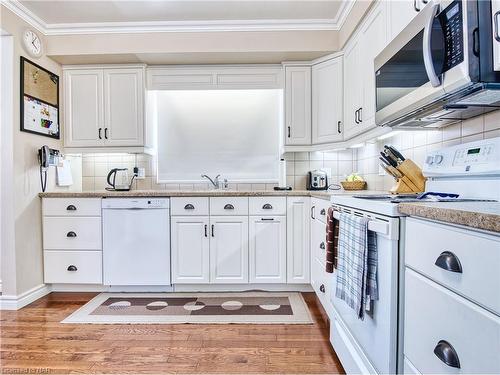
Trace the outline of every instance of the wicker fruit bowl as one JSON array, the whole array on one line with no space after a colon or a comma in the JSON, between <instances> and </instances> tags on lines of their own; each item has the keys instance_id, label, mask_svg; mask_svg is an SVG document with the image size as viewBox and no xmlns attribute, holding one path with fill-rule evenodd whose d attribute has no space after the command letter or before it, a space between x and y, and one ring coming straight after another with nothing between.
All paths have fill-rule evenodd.
<instances>
[{"instance_id":1,"label":"wicker fruit bowl","mask_svg":"<svg viewBox=\"0 0 500 375\"><path fill-rule=\"evenodd\" d=\"M346 190L364 190L366 187L366 181L341 181L341 184L345 191Z\"/></svg>"}]
</instances>

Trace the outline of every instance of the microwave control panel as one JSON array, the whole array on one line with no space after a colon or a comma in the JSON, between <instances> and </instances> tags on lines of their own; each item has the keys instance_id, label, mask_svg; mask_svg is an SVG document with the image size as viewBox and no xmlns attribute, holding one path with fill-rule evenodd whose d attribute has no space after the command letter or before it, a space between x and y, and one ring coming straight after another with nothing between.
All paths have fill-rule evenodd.
<instances>
[{"instance_id":1,"label":"microwave control panel","mask_svg":"<svg viewBox=\"0 0 500 375\"><path fill-rule=\"evenodd\" d=\"M445 54L443 64L443 72L447 71L464 61L464 41L463 24L462 1L455 1L444 9L438 16L442 30L444 40L445 50L444 48Z\"/></svg>"}]
</instances>

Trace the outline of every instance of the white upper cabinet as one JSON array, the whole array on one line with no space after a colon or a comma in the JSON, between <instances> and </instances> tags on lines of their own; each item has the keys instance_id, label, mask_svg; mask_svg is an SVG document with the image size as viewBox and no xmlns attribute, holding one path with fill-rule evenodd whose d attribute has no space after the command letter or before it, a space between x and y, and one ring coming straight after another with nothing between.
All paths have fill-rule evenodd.
<instances>
[{"instance_id":1,"label":"white upper cabinet","mask_svg":"<svg viewBox=\"0 0 500 375\"><path fill-rule=\"evenodd\" d=\"M394 39L408 24L429 1L419 0L393 0L388 2L388 22L390 29L390 40Z\"/></svg>"},{"instance_id":2,"label":"white upper cabinet","mask_svg":"<svg viewBox=\"0 0 500 375\"><path fill-rule=\"evenodd\" d=\"M102 100L103 90L103 71L100 69L84 69L86 70L64 71L64 87L65 141L65 145L77 147L93 146L102 143L103 135L104 120Z\"/></svg>"},{"instance_id":3,"label":"white upper cabinet","mask_svg":"<svg viewBox=\"0 0 500 375\"><path fill-rule=\"evenodd\" d=\"M145 94L144 81L144 69L135 67L91 68L83 68L66 67L64 72L65 124L65 147L103 147L126 146L144 146L144 98Z\"/></svg>"},{"instance_id":4,"label":"white upper cabinet","mask_svg":"<svg viewBox=\"0 0 500 375\"><path fill-rule=\"evenodd\" d=\"M310 283L310 197L287 197L287 283L293 283L306 284Z\"/></svg>"},{"instance_id":5,"label":"white upper cabinet","mask_svg":"<svg viewBox=\"0 0 500 375\"><path fill-rule=\"evenodd\" d=\"M105 143L110 146L139 146L143 145L143 123L144 116L143 112L144 94L143 69L106 69L104 72L104 85Z\"/></svg>"},{"instance_id":6,"label":"white upper cabinet","mask_svg":"<svg viewBox=\"0 0 500 375\"><path fill-rule=\"evenodd\" d=\"M345 93L346 109L345 138L350 138L360 133L375 127L375 82L374 59L382 50L387 45L388 37L387 7L389 2L381 1L376 4L371 10L369 14L363 21L359 28L358 33L353 37L345 51L345 85L346 89Z\"/></svg>"},{"instance_id":7,"label":"white upper cabinet","mask_svg":"<svg viewBox=\"0 0 500 375\"><path fill-rule=\"evenodd\" d=\"M312 67L312 143L316 144L340 141L343 140L342 124L343 118L343 67L342 56L317 64Z\"/></svg>"},{"instance_id":8,"label":"white upper cabinet","mask_svg":"<svg viewBox=\"0 0 500 375\"><path fill-rule=\"evenodd\" d=\"M250 283L286 283L286 216L251 216L249 226L249 242L250 246L249 253L249 269L250 273L249 280Z\"/></svg>"},{"instance_id":9,"label":"white upper cabinet","mask_svg":"<svg viewBox=\"0 0 500 375\"><path fill-rule=\"evenodd\" d=\"M307 66L285 66L285 73L285 145L311 145L311 67Z\"/></svg>"},{"instance_id":10,"label":"white upper cabinet","mask_svg":"<svg viewBox=\"0 0 500 375\"><path fill-rule=\"evenodd\" d=\"M248 252L249 248L248 243L248 216L212 216L210 219L210 279L211 283L228 284L239 284L248 283Z\"/></svg>"}]
</instances>

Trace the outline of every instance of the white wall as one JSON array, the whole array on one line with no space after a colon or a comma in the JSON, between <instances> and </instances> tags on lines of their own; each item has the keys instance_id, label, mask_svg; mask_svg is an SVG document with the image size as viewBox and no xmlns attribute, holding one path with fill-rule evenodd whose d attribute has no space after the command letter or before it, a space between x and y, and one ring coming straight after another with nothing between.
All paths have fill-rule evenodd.
<instances>
[{"instance_id":1,"label":"white wall","mask_svg":"<svg viewBox=\"0 0 500 375\"><path fill-rule=\"evenodd\" d=\"M9 243L7 249L2 249L2 271L7 268L15 270L15 280L3 279L3 295L17 296L43 283L42 240L41 215L41 201L38 195L40 191L39 168L37 158L37 149L45 144L52 148L62 149L62 141L27 133L20 131L20 56L24 56L32 60L23 50L21 37L23 31L30 26L1 5L1 28L13 36L13 55L10 61L2 61L2 65L12 63L13 69L13 86L9 93L12 100L11 106L13 115L10 124L2 125L2 134L12 133L12 144L13 148L11 154L13 159L12 174L2 180L2 187L13 190L12 196L9 200L13 205L13 214L8 217L9 223L2 222L3 228L13 228L13 233L7 231L5 240ZM61 66L45 56L35 60L35 62L62 78ZM48 191L54 189L54 171L52 167L48 180ZM11 257L4 258L5 254L11 254L15 254L15 260ZM63 85L60 84L60 93Z\"/></svg>"}]
</instances>

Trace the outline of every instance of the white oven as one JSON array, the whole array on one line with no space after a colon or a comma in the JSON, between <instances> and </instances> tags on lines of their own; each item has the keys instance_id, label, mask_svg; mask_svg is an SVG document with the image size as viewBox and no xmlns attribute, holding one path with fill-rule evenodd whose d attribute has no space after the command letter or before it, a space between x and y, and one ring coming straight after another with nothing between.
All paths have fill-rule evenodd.
<instances>
[{"instance_id":1,"label":"white oven","mask_svg":"<svg viewBox=\"0 0 500 375\"><path fill-rule=\"evenodd\" d=\"M366 313L364 320L358 319L356 312L343 301L335 296L336 282L336 276L334 272L330 298L334 307L334 317L331 322L331 342L344 368L347 373L396 373L398 362L398 281L400 225L400 218L377 214L338 204L342 197L332 197L333 207L338 211L369 218L368 230L375 232L377 237L378 267L377 273L379 293L379 299L373 302L371 311Z\"/></svg>"}]
</instances>

